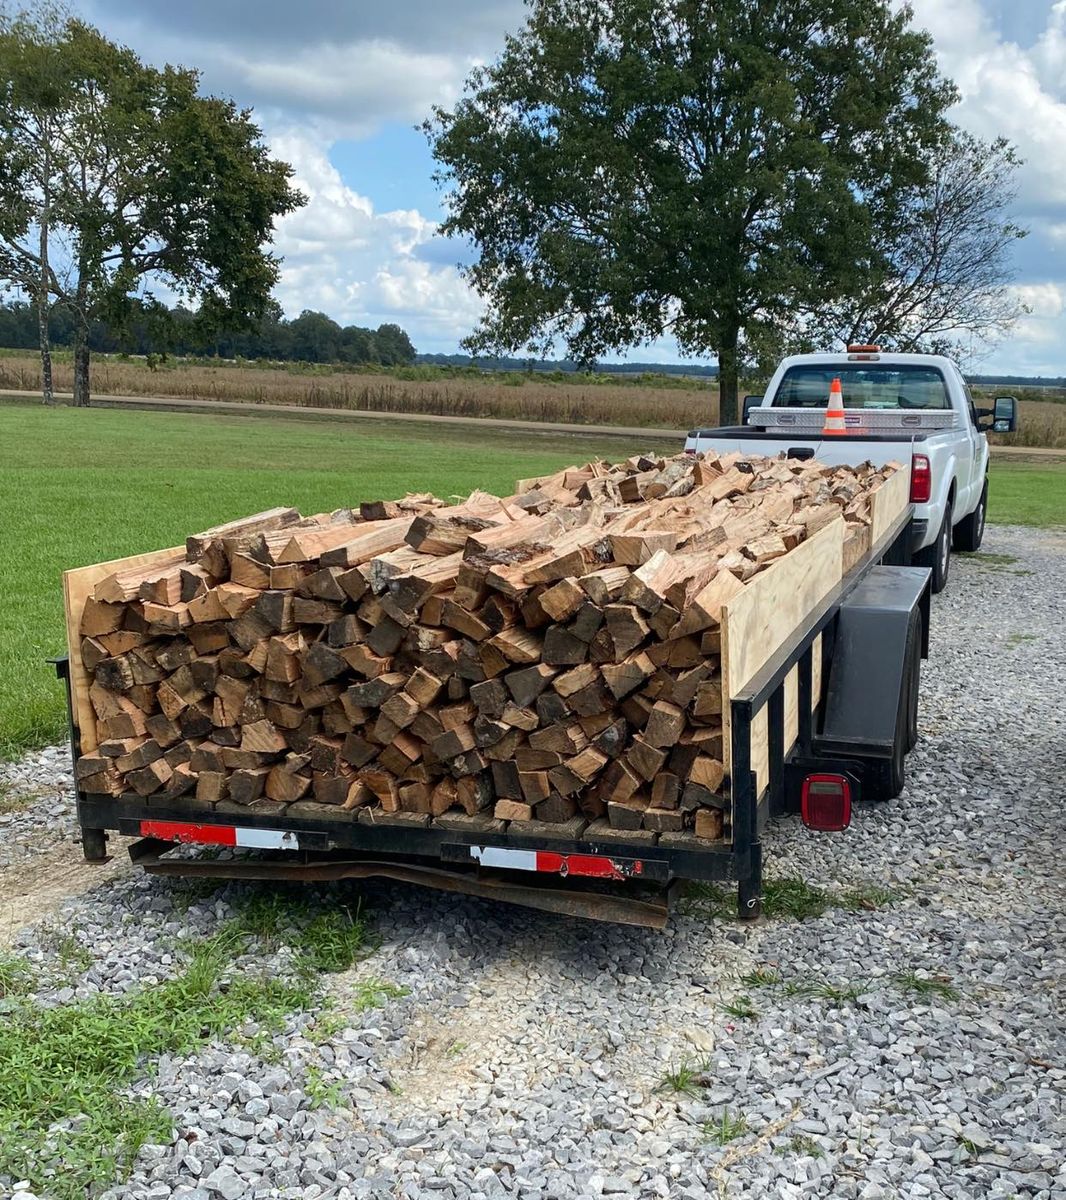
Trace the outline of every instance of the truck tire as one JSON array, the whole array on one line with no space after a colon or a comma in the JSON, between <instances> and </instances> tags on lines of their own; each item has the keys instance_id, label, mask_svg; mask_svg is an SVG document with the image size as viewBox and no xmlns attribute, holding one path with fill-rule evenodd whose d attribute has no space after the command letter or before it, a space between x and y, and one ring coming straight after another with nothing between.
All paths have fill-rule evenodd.
<instances>
[{"instance_id":1,"label":"truck tire","mask_svg":"<svg viewBox=\"0 0 1066 1200\"><path fill-rule=\"evenodd\" d=\"M939 593L947 586L952 540L952 507L950 501L946 508L943 523L933 544L918 551L913 560L916 565L930 569L932 573L931 590L934 595Z\"/></svg>"},{"instance_id":2,"label":"truck tire","mask_svg":"<svg viewBox=\"0 0 1066 1200\"><path fill-rule=\"evenodd\" d=\"M986 479L979 502L974 511L960 521L953 531L953 550L963 552L976 552L981 546L985 527L988 490L988 483Z\"/></svg>"},{"instance_id":3,"label":"truck tire","mask_svg":"<svg viewBox=\"0 0 1066 1200\"><path fill-rule=\"evenodd\" d=\"M919 692L922 618L920 612L914 612L908 629L904 652L904 663L892 753L889 759L869 762L863 780L863 798L876 802L883 802L896 798L903 789L905 782L905 761L907 753L917 741L917 709Z\"/></svg>"}]
</instances>

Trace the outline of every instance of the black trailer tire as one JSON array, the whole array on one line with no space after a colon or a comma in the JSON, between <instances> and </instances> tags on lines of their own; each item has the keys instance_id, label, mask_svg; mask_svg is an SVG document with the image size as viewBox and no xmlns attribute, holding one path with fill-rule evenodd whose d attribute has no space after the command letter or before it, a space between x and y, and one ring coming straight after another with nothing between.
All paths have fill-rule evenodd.
<instances>
[{"instance_id":1,"label":"black trailer tire","mask_svg":"<svg viewBox=\"0 0 1066 1200\"><path fill-rule=\"evenodd\" d=\"M901 684L892 754L888 760L876 760L869 763L863 783L863 798L877 802L883 802L896 798L905 786L905 756L917 741L917 710L922 636L921 631L921 614L915 611L909 624L905 646L903 677Z\"/></svg>"},{"instance_id":2,"label":"black trailer tire","mask_svg":"<svg viewBox=\"0 0 1066 1200\"><path fill-rule=\"evenodd\" d=\"M976 552L981 545L985 528L988 490L988 483L986 479L977 508L960 521L953 531L953 549L962 552Z\"/></svg>"},{"instance_id":3,"label":"black trailer tire","mask_svg":"<svg viewBox=\"0 0 1066 1200\"><path fill-rule=\"evenodd\" d=\"M949 501L946 508L944 520L936 540L933 544L918 551L913 557L916 565L930 569L932 573L931 590L934 594L940 593L947 585L949 571L952 540L952 507Z\"/></svg>"}]
</instances>

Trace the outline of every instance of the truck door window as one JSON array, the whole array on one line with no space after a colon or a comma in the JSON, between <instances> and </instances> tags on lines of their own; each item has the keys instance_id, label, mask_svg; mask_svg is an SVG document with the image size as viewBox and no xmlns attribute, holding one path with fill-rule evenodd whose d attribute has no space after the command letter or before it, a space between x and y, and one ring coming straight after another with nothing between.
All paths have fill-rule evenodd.
<instances>
[{"instance_id":1,"label":"truck door window","mask_svg":"<svg viewBox=\"0 0 1066 1200\"><path fill-rule=\"evenodd\" d=\"M974 429L978 429L978 417L975 402L968 385L963 380L962 385L966 398L972 426Z\"/></svg>"},{"instance_id":2,"label":"truck door window","mask_svg":"<svg viewBox=\"0 0 1066 1200\"><path fill-rule=\"evenodd\" d=\"M825 408L833 378L841 378L844 406L849 409L923 409L944 410L951 407L944 379L940 371L933 367L914 365L865 363L861 364L805 364L788 367L771 403L776 407Z\"/></svg>"}]
</instances>

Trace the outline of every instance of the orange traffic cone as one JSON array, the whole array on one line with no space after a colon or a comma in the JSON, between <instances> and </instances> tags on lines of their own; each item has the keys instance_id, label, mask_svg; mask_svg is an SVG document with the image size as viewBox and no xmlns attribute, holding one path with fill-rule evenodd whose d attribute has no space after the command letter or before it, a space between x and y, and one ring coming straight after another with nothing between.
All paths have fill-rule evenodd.
<instances>
[{"instance_id":1,"label":"orange traffic cone","mask_svg":"<svg viewBox=\"0 0 1066 1200\"><path fill-rule=\"evenodd\" d=\"M847 433L842 395L842 388L840 378L832 379L823 430L823 436L830 435L842 435Z\"/></svg>"}]
</instances>

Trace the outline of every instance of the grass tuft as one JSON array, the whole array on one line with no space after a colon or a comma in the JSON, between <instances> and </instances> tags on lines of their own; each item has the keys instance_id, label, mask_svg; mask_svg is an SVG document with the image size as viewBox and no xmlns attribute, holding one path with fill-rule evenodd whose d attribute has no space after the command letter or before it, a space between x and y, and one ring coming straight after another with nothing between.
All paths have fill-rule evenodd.
<instances>
[{"instance_id":1,"label":"grass tuft","mask_svg":"<svg viewBox=\"0 0 1066 1200\"><path fill-rule=\"evenodd\" d=\"M782 1147L782 1152L790 1152L799 1155L812 1157L816 1159L824 1158L824 1151L814 1139L804 1134L796 1134L791 1137L786 1147Z\"/></svg>"},{"instance_id":2,"label":"grass tuft","mask_svg":"<svg viewBox=\"0 0 1066 1200\"><path fill-rule=\"evenodd\" d=\"M408 988L372 978L358 983L354 990L352 1012L361 1013L383 1007L388 1000L401 998L409 994Z\"/></svg>"},{"instance_id":3,"label":"grass tuft","mask_svg":"<svg viewBox=\"0 0 1066 1200\"><path fill-rule=\"evenodd\" d=\"M675 1067L668 1069L658 1084L658 1090L669 1091L679 1095L686 1095L693 1098L699 1098L701 1087L706 1086L708 1065L706 1061L697 1062L686 1058Z\"/></svg>"},{"instance_id":4,"label":"grass tuft","mask_svg":"<svg viewBox=\"0 0 1066 1200\"><path fill-rule=\"evenodd\" d=\"M759 968L742 976L741 981L748 987L771 988L778 986L781 981L779 973L765 968Z\"/></svg>"},{"instance_id":5,"label":"grass tuft","mask_svg":"<svg viewBox=\"0 0 1066 1200\"><path fill-rule=\"evenodd\" d=\"M39 933L40 941L55 953L59 965L62 969L71 973L80 974L87 970L92 964L92 954L78 939L75 931L62 930L56 926L46 926Z\"/></svg>"},{"instance_id":6,"label":"grass tuft","mask_svg":"<svg viewBox=\"0 0 1066 1200\"><path fill-rule=\"evenodd\" d=\"M345 907L319 911L301 887L288 888L256 888L241 903L237 921L240 928L269 948L285 941L296 949L304 969L312 972L338 973L347 969L358 959L367 944L365 922L358 907L354 911Z\"/></svg>"},{"instance_id":7,"label":"grass tuft","mask_svg":"<svg viewBox=\"0 0 1066 1200\"><path fill-rule=\"evenodd\" d=\"M797 877L784 877L776 879L769 879L764 882L763 912L767 918L788 917L803 920L820 916L834 904L834 896L828 891L810 884Z\"/></svg>"},{"instance_id":8,"label":"grass tuft","mask_svg":"<svg viewBox=\"0 0 1066 1200\"><path fill-rule=\"evenodd\" d=\"M0 953L0 1001L20 996L31 990L34 977L33 969L25 959L19 956Z\"/></svg>"},{"instance_id":9,"label":"grass tuft","mask_svg":"<svg viewBox=\"0 0 1066 1200\"><path fill-rule=\"evenodd\" d=\"M1014 555L981 551L962 552L962 558L966 561L992 569L1013 565L1019 562L1018 557Z\"/></svg>"},{"instance_id":10,"label":"grass tuft","mask_svg":"<svg viewBox=\"0 0 1066 1200\"><path fill-rule=\"evenodd\" d=\"M759 1014L749 997L743 995L723 1004L723 1010L730 1015L742 1019L757 1019Z\"/></svg>"},{"instance_id":11,"label":"grass tuft","mask_svg":"<svg viewBox=\"0 0 1066 1200\"><path fill-rule=\"evenodd\" d=\"M323 1107L338 1108L343 1105L343 1084L341 1080L327 1080L323 1069L314 1064L310 1064L305 1071L304 1087L313 1109L318 1109Z\"/></svg>"},{"instance_id":12,"label":"grass tuft","mask_svg":"<svg viewBox=\"0 0 1066 1200\"><path fill-rule=\"evenodd\" d=\"M895 983L903 990L911 992L923 998L934 997L946 1000L953 1001L959 999L959 992L950 981L941 977L930 977L921 975L913 971L897 974L894 978Z\"/></svg>"},{"instance_id":13,"label":"grass tuft","mask_svg":"<svg viewBox=\"0 0 1066 1200\"><path fill-rule=\"evenodd\" d=\"M682 912L705 920L718 919L729 919L736 916L736 905L735 894L716 884L703 881L687 881L684 886L680 906Z\"/></svg>"},{"instance_id":14,"label":"grass tuft","mask_svg":"<svg viewBox=\"0 0 1066 1200\"><path fill-rule=\"evenodd\" d=\"M864 882L855 886L844 889L839 898L840 907L851 910L861 910L873 911L887 906L901 899L901 892L870 882Z\"/></svg>"},{"instance_id":15,"label":"grass tuft","mask_svg":"<svg viewBox=\"0 0 1066 1200\"><path fill-rule=\"evenodd\" d=\"M784 877L764 880L763 913L766 919L792 918L802 920L816 918L834 906L849 910L875 910L897 901L901 894L871 881L840 890L817 887L797 877ZM706 920L736 918L736 895L717 884L703 882L689 882L684 889L681 907L684 913ZM752 986L767 986L763 983Z\"/></svg>"},{"instance_id":16,"label":"grass tuft","mask_svg":"<svg viewBox=\"0 0 1066 1200\"><path fill-rule=\"evenodd\" d=\"M39 797L39 793L27 792L23 790L16 791L7 783L0 781L0 815L8 815L24 811L33 805Z\"/></svg>"},{"instance_id":17,"label":"grass tuft","mask_svg":"<svg viewBox=\"0 0 1066 1200\"><path fill-rule=\"evenodd\" d=\"M703 1132L706 1139L714 1142L722 1147L745 1135L749 1130L748 1121L743 1114L734 1114L728 1109L724 1109L717 1122L707 1122L703 1127Z\"/></svg>"}]
</instances>

